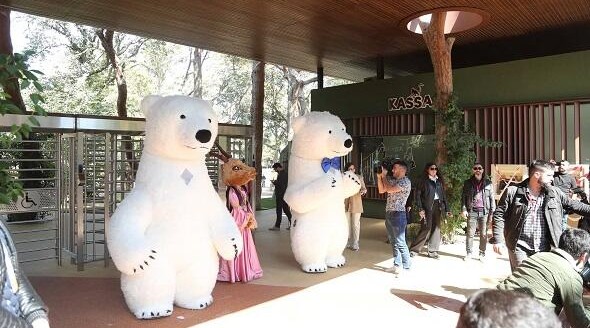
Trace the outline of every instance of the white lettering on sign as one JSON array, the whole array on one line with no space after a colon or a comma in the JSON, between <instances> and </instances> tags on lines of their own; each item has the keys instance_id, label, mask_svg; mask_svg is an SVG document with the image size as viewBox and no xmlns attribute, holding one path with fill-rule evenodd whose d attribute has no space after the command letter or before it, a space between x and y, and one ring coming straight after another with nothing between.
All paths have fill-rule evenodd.
<instances>
[{"instance_id":1,"label":"white lettering on sign","mask_svg":"<svg viewBox=\"0 0 590 328\"><path fill-rule=\"evenodd\" d=\"M30 190L29 191L25 190L24 196L18 197L15 203L16 207L18 211L37 211L40 207L40 201L41 201L39 192Z\"/></svg>"},{"instance_id":2,"label":"white lettering on sign","mask_svg":"<svg viewBox=\"0 0 590 328\"><path fill-rule=\"evenodd\" d=\"M388 111L406 110L413 109L423 109L432 106L433 102L432 97L428 94L422 95L422 88L425 84L419 83L416 88L412 87L408 96L398 97L393 97L388 99Z\"/></svg>"}]
</instances>

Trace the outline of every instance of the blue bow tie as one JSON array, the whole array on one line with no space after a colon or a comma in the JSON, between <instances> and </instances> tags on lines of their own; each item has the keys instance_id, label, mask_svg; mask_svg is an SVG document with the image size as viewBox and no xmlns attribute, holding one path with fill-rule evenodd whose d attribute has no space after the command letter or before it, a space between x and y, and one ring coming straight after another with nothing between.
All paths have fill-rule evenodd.
<instances>
[{"instance_id":1,"label":"blue bow tie","mask_svg":"<svg viewBox=\"0 0 590 328\"><path fill-rule=\"evenodd\" d=\"M323 158L321 164L321 166L324 172L328 172L331 166L332 167L337 170L340 170L341 162L341 161L340 157L335 157L333 158Z\"/></svg>"}]
</instances>

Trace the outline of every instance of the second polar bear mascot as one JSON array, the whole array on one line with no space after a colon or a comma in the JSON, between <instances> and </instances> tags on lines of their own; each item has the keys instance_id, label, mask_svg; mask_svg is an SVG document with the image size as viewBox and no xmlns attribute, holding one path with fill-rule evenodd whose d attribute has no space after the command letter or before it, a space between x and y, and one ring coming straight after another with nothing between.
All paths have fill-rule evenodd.
<instances>
[{"instance_id":1,"label":"second polar bear mascot","mask_svg":"<svg viewBox=\"0 0 590 328\"><path fill-rule=\"evenodd\" d=\"M346 261L342 254L348 240L348 224L345 216L344 199L358 192L361 185L356 176L347 172L343 174L340 170L340 157L348 154L352 149L353 144L350 135L346 134L345 126L339 118L327 112L312 112L295 119L292 125L293 133L289 162L288 185L284 198L291 208L293 215L293 225L291 229L291 244L293 253L302 270L309 273L327 272L327 267L342 267Z\"/></svg>"},{"instance_id":2,"label":"second polar bear mascot","mask_svg":"<svg viewBox=\"0 0 590 328\"><path fill-rule=\"evenodd\" d=\"M121 286L126 303L135 316L141 320L171 315L174 304L187 309L202 309L210 305L218 271L218 253L226 260L234 259L242 249L243 242L236 224L213 187L205 163L205 157L212 147L218 133L218 120L209 103L203 100L182 96L148 96L140 103L146 118L146 134L135 186L118 207L108 223L108 247L113 260L121 274Z\"/></svg>"}]
</instances>

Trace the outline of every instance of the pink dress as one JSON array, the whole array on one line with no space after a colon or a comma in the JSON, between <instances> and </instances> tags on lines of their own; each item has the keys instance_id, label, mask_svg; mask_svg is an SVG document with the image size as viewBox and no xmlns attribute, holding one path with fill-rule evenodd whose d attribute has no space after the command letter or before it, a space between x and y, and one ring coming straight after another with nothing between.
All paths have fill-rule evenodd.
<instances>
[{"instance_id":1,"label":"pink dress","mask_svg":"<svg viewBox=\"0 0 590 328\"><path fill-rule=\"evenodd\" d=\"M263 273L257 254L251 230L246 227L249 215L254 213L253 212L249 202L247 193L243 187L233 188L229 188L228 197L228 202L232 208L231 213L236 223L242 234L244 244L243 251L238 255L236 259L228 261L220 258L219 269L217 280L221 281L225 281L233 283L238 281L247 282L262 277ZM239 191L240 196L236 195Z\"/></svg>"}]
</instances>

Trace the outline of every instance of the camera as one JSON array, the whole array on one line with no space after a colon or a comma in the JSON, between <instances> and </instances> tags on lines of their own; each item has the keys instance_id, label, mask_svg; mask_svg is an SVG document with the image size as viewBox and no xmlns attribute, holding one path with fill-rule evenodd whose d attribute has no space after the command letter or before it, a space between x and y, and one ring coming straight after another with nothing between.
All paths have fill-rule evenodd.
<instances>
[{"instance_id":1,"label":"camera","mask_svg":"<svg viewBox=\"0 0 590 328\"><path fill-rule=\"evenodd\" d=\"M583 285L587 288L590 288L590 263L587 261L586 261L583 268L582 269L579 273L581 276L583 281Z\"/></svg>"},{"instance_id":2,"label":"camera","mask_svg":"<svg viewBox=\"0 0 590 328\"><path fill-rule=\"evenodd\" d=\"M376 173L381 173L382 171L382 167L386 167L385 168L388 172L392 172L393 164L395 160L393 159L388 158L384 158L384 159L378 162L376 162L373 166L373 172Z\"/></svg>"}]
</instances>

